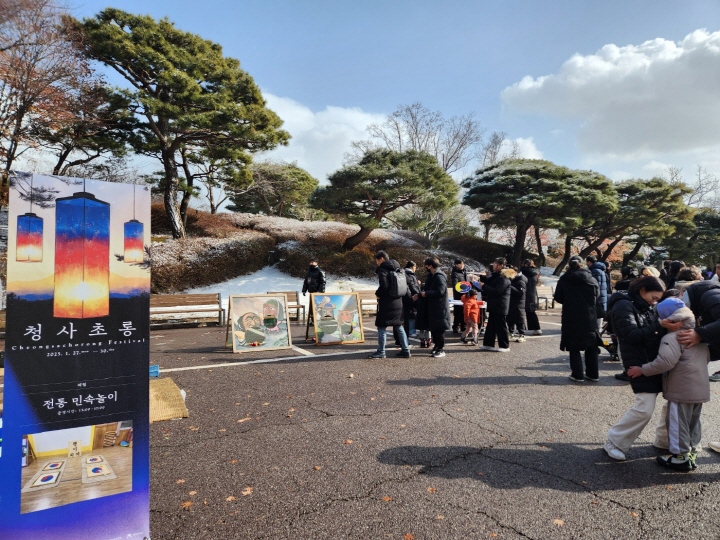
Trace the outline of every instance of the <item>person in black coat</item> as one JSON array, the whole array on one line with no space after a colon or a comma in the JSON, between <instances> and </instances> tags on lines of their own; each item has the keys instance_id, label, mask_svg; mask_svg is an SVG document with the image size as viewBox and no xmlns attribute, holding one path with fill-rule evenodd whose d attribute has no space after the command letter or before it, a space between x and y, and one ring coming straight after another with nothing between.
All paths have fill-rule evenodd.
<instances>
[{"instance_id":1,"label":"person in black coat","mask_svg":"<svg viewBox=\"0 0 720 540\"><path fill-rule=\"evenodd\" d=\"M625 369L634 366L641 366L654 360L659 352L661 340L666 332L654 311L653 307L662 297L666 287L660 279L652 276L646 276L633 281L630 285L627 293L617 292L610 297L608 305L612 329L618 339L619 352ZM604 448L611 458L622 461L626 459L625 454L649 422L653 414L658 393L662 391L662 374L650 377L644 376L630 379L630 383L635 395L635 403L609 431ZM656 431L655 446L667 448L667 434L663 418Z\"/></svg>"},{"instance_id":2,"label":"person in black coat","mask_svg":"<svg viewBox=\"0 0 720 540\"><path fill-rule=\"evenodd\" d=\"M527 320L527 328L536 335L541 335L542 333L538 317L536 313L539 307L539 299L537 291L537 285L539 284L540 272L532 260L528 259L523 262L521 269L522 274L527 278L526 300L525 309Z\"/></svg>"},{"instance_id":3,"label":"person in black coat","mask_svg":"<svg viewBox=\"0 0 720 540\"><path fill-rule=\"evenodd\" d=\"M605 317L605 313L607 309L607 301L608 297L606 267L604 263L598 262L596 257L592 256L588 256L586 259L586 264L592 275L598 284L599 294L596 305L598 329L602 331L602 322Z\"/></svg>"},{"instance_id":4,"label":"person in black coat","mask_svg":"<svg viewBox=\"0 0 720 540\"><path fill-rule=\"evenodd\" d=\"M452 288L453 300L460 300L463 294L455 289L455 287L458 282L468 281L467 271L464 265L464 261L460 259L456 259L450 276L450 288ZM452 327L453 333L457 334L466 330L464 318L463 305L453 307L453 322Z\"/></svg>"},{"instance_id":5,"label":"person in black coat","mask_svg":"<svg viewBox=\"0 0 720 540\"><path fill-rule=\"evenodd\" d=\"M515 342L525 342L526 322L525 315L527 279L522 273L518 273L516 269L506 269L502 272L511 280L510 291L511 289L509 310L507 318L508 329Z\"/></svg>"},{"instance_id":6,"label":"person in black coat","mask_svg":"<svg viewBox=\"0 0 720 540\"><path fill-rule=\"evenodd\" d=\"M417 267L414 261L407 261L404 271L409 292L408 296L403 297L404 321L404 327L408 337L416 337L415 322L417 313L413 297L420 292L420 286L415 272Z\"/></svg>"},{"instance_id":7,"label":"person in black coat","mask_svg":"<svg viewBox=\"0 0 720 540\"><path fill-rule=\"evenodd\" d=\"M491 264L492 273L488 276L480 274L482 297L487 307L488 319L481 349L499 352L509 352L509 333L506 318L509 312L510 296L510 280L503 275L502 271L506 263L506 259L501 257L494 260ZM495 340L497 336L498 348L495 347Z\"/></svg>"},{"instance_id":8,"label":"person in black coat","mask_svg":"<svg viewBox=\"0 0 720 540\"><path fill-rule=\"evenodd\" d=\"M593 381L599 381L598 367L599 347L601 343L597 322L596 304L599 293L597 281L593 277L589 269L583 266L582 257L574 256L570 258L568 270L562 275L558 281L554 295L555 301L563 305L561 320L561 336L560 349L569 352L571 372L570 379L576 382L582 382L586 379ZM583 364L580 351L585 351L585 369L583 374Z\"/></svg>"},{"instance_id":9,"label":"person in black coat","mask_svg":"<svg viewBox=\"0 0 720 540\"><path fill-rule=\"evenodd\" d=\"M375 256L379 285L376 294L378 298L378 309L375 324L378 334L378 347L375 353L371 354L368 358L385 358L385 351L387 332L387 327L392 326L398 337L398 341L401 349L395 356L406 358L410 357L407 337L403 325L403 297L393 298L390 294L390 272L402 273L402 279L405 275L396 260L391 260L386 252L378 251Z\"/></svg>"},{"instance_id":10,"label":"person in black coat","mask_svg":"<svg viewBox=\"0 0 720 540\"><path fill-rule=\"evenodd\" d=\"M324 272L319 267L316 259L311 259L309 262L309 266L303 283L302 292L303 296L305 296L307 292L314 293L321 292L325 292L326 281Z\"/></svg>"},{"instance_id":11,"label":"person in black coat","mask_svg":"<svg viewBox=\"0 0 720 540\"><path fill-rule=\"evenodd\" d=\"M451 328L451 319L447 288L447 279L445 275L439 268L439 261L435 258L426 258L425 265L428 275L422 291L413 298L420 301L421 305L418 309L418 319L416 323L418 327L430 330L434 346L431 353L433 357L444 357L444 332Z\"/></svg>"},{"instance_id":12,"label":"person in black coat","mask_svg":"<svg viewBox=\"0 0 720 540\"><path fill-rule=\"evenodd\" d=\"M701 342L709 343L711 361L720 360L720 283L706 280L693 283L686 288L683 294L683 301L693 312L700 322L699 326L692 330L685 330L678 333L678 342L687 347L691 347ZM720 381L720 371L715 373L710 377L710 381Z\"/></svg>"}]
</instances>

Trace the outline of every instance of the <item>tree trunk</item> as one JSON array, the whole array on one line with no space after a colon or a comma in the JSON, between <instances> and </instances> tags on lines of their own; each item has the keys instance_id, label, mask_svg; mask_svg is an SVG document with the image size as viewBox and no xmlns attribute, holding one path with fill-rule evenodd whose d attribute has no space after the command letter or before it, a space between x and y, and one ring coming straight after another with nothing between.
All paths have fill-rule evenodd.
<instances>
[{"instance_id":1,"label":"tree trunk","mask_svg":"<svg viewBox=\"0 0 720 540\"><path fill-rule=\"evenodd\" d=\"M554 276L559 276L564 268L567 264L571 256L571 252L572 238L571 234L568 234L565 239L565 246L563 258L555 269L553 273Z\"/></svg>"},{"instance_id":2,"label":"tree trunk","mask_svg":"<svg viewBox=\"0 0 720 540\"><path fill-rule=\"evenodd\" d=\"M545 266L546 262L546 258L543 251L542 246L541 234L539 226L534 226L535 239L537 247L539 258L539 266Z\"/></svg>"},{"instance_id":3,"label":"tree trunk","mask_svg":"<svg viewBox=\"0 0 720 540\"><path fill-rule=\"evenodd\" d=\"M179 239L185 237L185 229L179 209L177 199L178 193L179 179L177 173L177 166L173 151L168 149L163 149L162 154L162 159L165 171L165 183L164 204L167 215L170 221L173 238Z\"/></svg>"},{"instance_id":4,"label":"tree trunk","mask_svg":"<svg viewBox=\"0 0 720 540\"><path fill-rule=\"evenodd\" d=\"M518 267L520 266L522 255L522 253L527 235L527 231L529 228L529 226L523 225L518 225L516 232L516 239L513 251L512 259L511 264Z\"/></svg>"},{"instance_id":5,"label":"tree trunk","mask_svg":"<svg viewBox=\"0 0 720 540\"><path fill-rule=\"evenodd\" d=\"M606 262L611 255L616 246L623 240L623 236L618 236L614 241L609 244L604 252L602 252L600 259L602 262Z\"/></svg>"},{"instance_id":6,"label":"tree trunk","mask_svg":"<svg viewBox=\"0 0 720 540\"><path fill-rule=\"evenodd\" d=\"M356 247L370 235L375 228L366 228L361 226L359 231L354 235L346 239L342 247L346 251L350 251Z\"/></svg>"},{"instance_id":7,"label":"tree trunk","mask_svg":"<svg viewBox=\"0 0 720 540\"><path fill-rule=\"evenodd\" d=\"M628 253L623 256L623 260L622 265L627 266L630 261L635 258L635 257L639 252L641 248L644 243L641 238L635 245L633 249Z\"/></svg>"}]
</instances>

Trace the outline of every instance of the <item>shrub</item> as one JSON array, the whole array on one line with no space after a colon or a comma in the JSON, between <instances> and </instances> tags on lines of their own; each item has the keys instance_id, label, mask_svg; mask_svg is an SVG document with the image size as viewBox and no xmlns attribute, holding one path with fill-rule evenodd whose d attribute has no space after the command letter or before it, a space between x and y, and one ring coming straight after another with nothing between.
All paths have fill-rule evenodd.
<instances>
[{"instance_id":1,"label":"shrub","mask_svg":"<svg viewBox=\"0 0 720 540\"><path fill-rule=\"evenodd\" d=\"M486 241L484 239L474 236L451 236L440 239L440 247L447 250L460 254L465 257L471 257L476 259L486 265L488 265L495 259L499 257L504 257L509 258L512 253L512 247L502 245ZM521 259L536 259L538 256L523 249L522 255Z\"/></svg>"}]
</instances>

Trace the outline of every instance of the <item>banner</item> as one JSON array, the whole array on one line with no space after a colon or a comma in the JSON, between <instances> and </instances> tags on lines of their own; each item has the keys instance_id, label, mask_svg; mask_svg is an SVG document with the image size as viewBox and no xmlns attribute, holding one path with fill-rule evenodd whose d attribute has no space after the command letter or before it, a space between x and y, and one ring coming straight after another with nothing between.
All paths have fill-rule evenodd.
<instances>
[{"instance_id":1,"label":"banner","mask_svg":"<svg viewBox=\"0 0 720 540\"><path fill-rule=\"evenodd\" d=\"M25 173L11 175L8 230L5 366L1 425L0 482L0 539L104 540L149 537L149 314L150 268L146 247L150 244L150 197L148 187Z\"/></svg>"}]
</instances>

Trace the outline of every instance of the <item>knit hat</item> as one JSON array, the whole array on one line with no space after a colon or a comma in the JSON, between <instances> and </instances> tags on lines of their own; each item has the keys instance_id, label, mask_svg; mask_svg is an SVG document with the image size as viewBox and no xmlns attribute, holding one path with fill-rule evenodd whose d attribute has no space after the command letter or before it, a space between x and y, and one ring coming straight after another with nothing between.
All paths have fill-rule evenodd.
<instances>
[{"instance_id":1,"label":"knit hat","mask_svg":"<svg viewBox=\"0 0 720 540\"><path fill-rule=\"evenodd\" d=\"M685 307L685 303L681 299L674 297L670 297L660 302L657 306L657 312L660 319L667 319L674 313L678 310Z\"/></svg>"}]
</instances>

